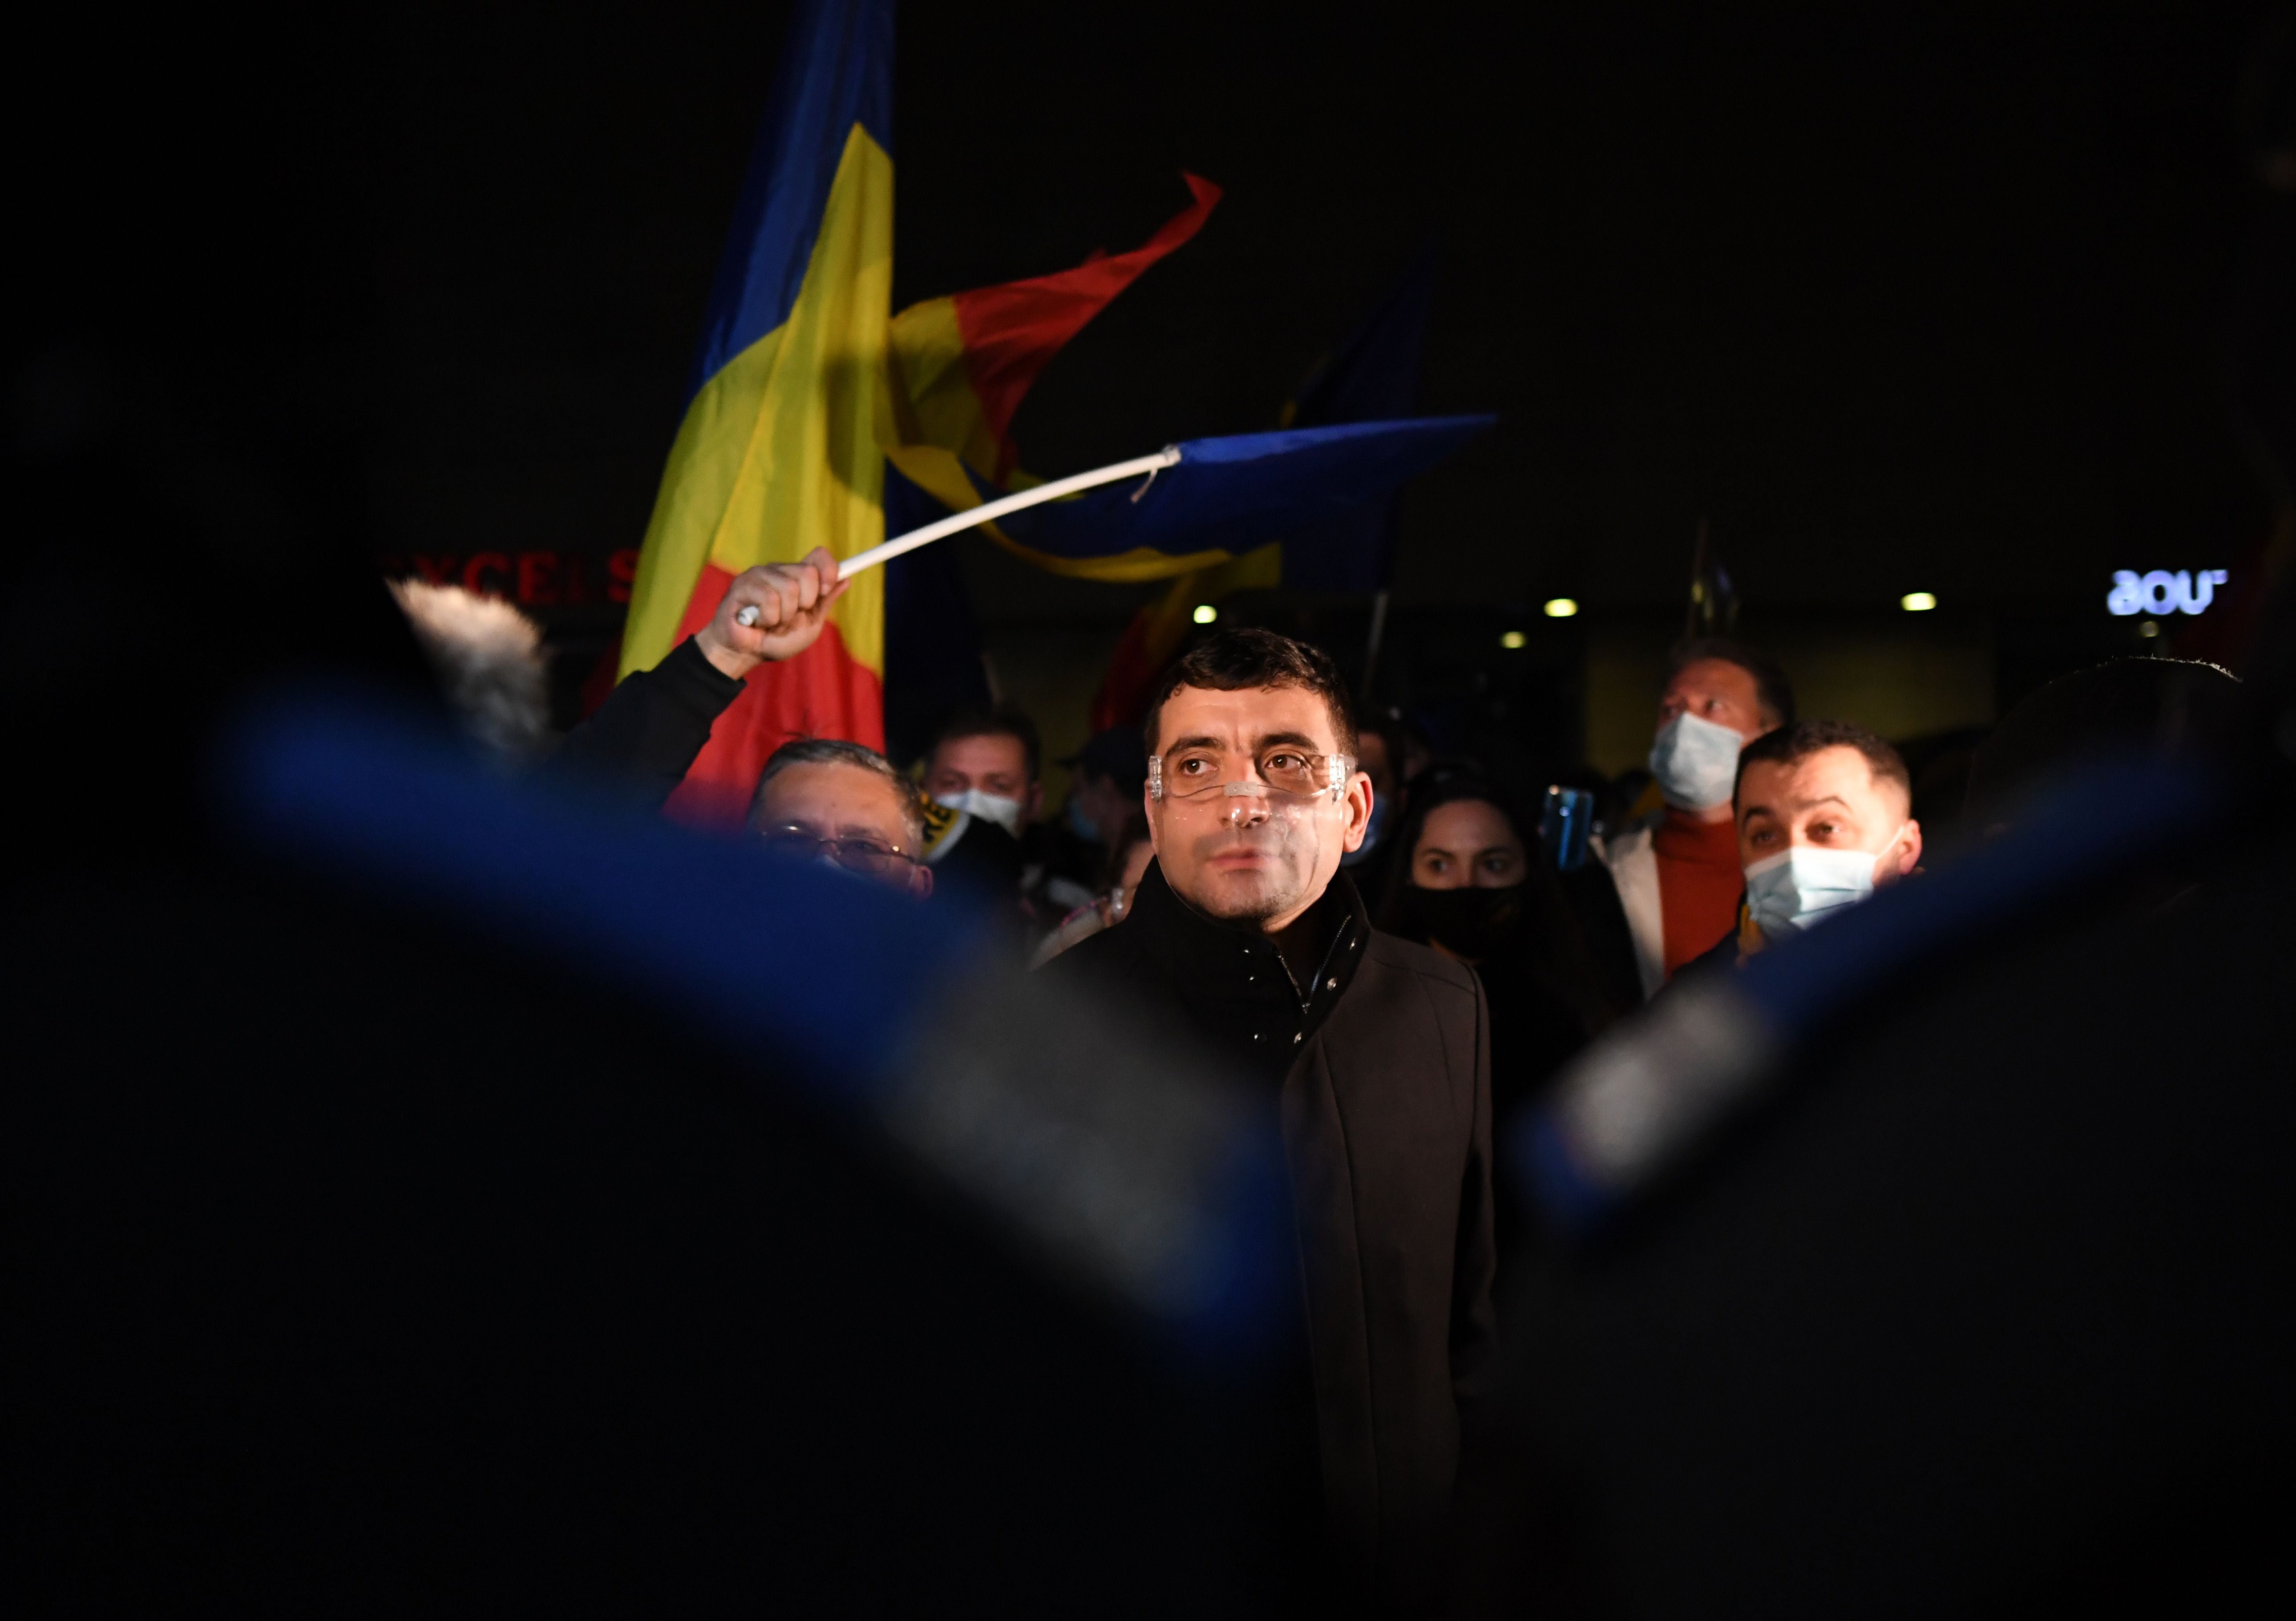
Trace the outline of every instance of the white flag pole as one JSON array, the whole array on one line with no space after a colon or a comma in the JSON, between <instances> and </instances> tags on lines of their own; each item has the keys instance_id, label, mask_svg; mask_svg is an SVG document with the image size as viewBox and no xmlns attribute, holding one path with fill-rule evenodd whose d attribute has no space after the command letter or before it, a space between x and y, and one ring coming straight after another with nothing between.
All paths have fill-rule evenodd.
<instances>
[{"instance_id":1,"label":"white flag pole","mask_svg":"<svg viewBox=\"0 0 2296 1621\"><path fill-rule=\"evenodd\" d=\"M1168 446L1159 452L1063 478L963 511L898 536L840 562L838 577L842 580L952 534L990 522L1004 515L1076 492L1140 474L1152 474L1182 460L1177 446ZM756 624L759 611L754 605L743 607L735 618L744 627Z\"/></svg>"}]
</instances>

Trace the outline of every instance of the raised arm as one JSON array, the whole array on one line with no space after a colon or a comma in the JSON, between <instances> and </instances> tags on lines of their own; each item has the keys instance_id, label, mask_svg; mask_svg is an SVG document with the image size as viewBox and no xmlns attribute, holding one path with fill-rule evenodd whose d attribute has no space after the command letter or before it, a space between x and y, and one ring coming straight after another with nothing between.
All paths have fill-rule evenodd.
<instances>
[{"instance_id":1,"label":"raised arm","mask_svg":"<svg viewBox=\"0 0 2296 1621\"><path fill-rule=\"evenodd\" d=\"M796 563L755 566L734 579L709 623L676 647L658 666L626 678L601 708L570 732L550 763L550 775L616 786L658 808L676 789L708 741L715 721L742 691L747 677L761 664L792 658L812 646L827 622L828 611L850 583L840 579L837 560L824 547ZM757 607L757 624L739 623L742 609Z\"/></svg>"}]
</instances>

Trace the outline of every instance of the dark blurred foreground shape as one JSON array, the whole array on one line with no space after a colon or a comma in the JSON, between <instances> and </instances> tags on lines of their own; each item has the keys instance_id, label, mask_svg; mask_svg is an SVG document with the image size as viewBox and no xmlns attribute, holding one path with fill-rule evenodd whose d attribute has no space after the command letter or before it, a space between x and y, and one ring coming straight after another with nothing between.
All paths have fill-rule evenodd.
<instances>
[{"instance_id":1,"label":"dark blurred foreground shape","mask_svg":"<svg viewBox=\"0 0 2296 1621\"><path fill-rule=\"evenodd\" d=\"M1964 815L1974 835L2007 827L2058 786L2068 771L2101 761L2144 756L2217 761L2237 749L2242 721L2239 682L2213 664L2161 658L2122 658L2059 678L2020 703L1972 751L1966 770Z\"/></svg>"},{"instance_id":2,"label":"dark blurred foreground shape","mask_svg":"<svg viewBox=\"0 0 2296 1621\"><path fill-rule=\"evenodd\" d=\"M2296 578L2283 566L2296 520L2289 330L2296 288L2296 25L2277 12L2247 107L2260 193L2255 243L2226 326L2229 404L2279 518L2256 574L2278 582L2238 615L2240 685L2206 664L2128 660L2059 679L2007 716L1967 760L1967 810L1955 855L1725 981L1677 993L1592 1050L1504 1150L1539 1196L1549 1243L1505 1281L1508 1386L1461 1494L1458 1609L1462 1614L1863 1616L2279 1613L2292 1607L2296 1302L2287 1287L2296 1148Z\"/></svg>"},{"instance_id":3,"label":"dark blurred foreground shape","mask_svg":"<svg viewBox=\"0 0 2296 1621\"><path fill-rule=\"evenodd\" d=\"M844 879L508 790L377 707L322 693L251 710L208 760L217 813L203 850L63 862L18 893L9 931L15 1045L0 1133L9 1224L7 1433L16 1549L5 1563L11 1611L401 1612L413 1608L906 1611L952 1603L1022 1613L1225 1613L1291 1589L1306 1536L1260 1489L1274 1468L1256 1412L1282 1343L1281 1173L1272 1138L1190 1066L1179 1087L1122 1058L1153 1045L1116 1009L1076 1010L947 982L964 931Z\"/></svg>"},{"instance_id":4,"label":"dark blurred foreground shape","mask_svg":"<svg viewBox=\"0 0 2296 1621\"><path fill-rule=\"evenodd\" d=\"M2296 1001L2296 624L2286 592L2243 690L2202 665L2083 672L2041 694L1980 753L1972 808L1996 785L2005 820L1990 841L1717 983L1671 996L1563 1078L1564 1104L1519 1130L1509 1148L1541 1198L1550 1243L1508 1280L1510 1385L1460 1516L1465 1613L1861 1615L2181 1613L2286 1608L2296 1325L2285 1281L2296 1112L2285 1014Z\"/></svg>"},{"instance_id":5,"label":"dark blurred foreground shape","mask_svg":"<svg viewBox=\"0 0 2296 1621\"><path fill-rule=\"evenodd\" d=\"M32 556L7 577L11 747L39 770L7 900L10 1059L0 1091L0 1477L7 1483L0 1610L11 1614L638 1611L1242 1613L1313 1583L1312 1531L1279 1492L1266 1390L1289 1388L1275 1130L1182 1053L1170 1087L1152 1062L1172 1055L1114 1008L1051 1005L1018 979L972 985L965 918L511 782L458 746L340 488L302 489L309 449L200 407L217 379L96 347L49 350L18 377L7 511Z\"/></svg>"}]
</instances>

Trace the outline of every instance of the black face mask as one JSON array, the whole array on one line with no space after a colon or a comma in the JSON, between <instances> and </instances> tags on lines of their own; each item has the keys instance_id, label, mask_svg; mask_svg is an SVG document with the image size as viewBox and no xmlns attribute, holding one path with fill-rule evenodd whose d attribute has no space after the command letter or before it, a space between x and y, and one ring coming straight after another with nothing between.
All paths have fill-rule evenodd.
<instances>
[{"instance_id":1,"label":"black face mask","mask_svg":"<svg viewBox=\"0 0 2296 1621\"><path fill-rule=\"evenodd\" d=\"M1467 886L1449 889L1430 889L1413 885L1405 891L1410 912L1429 936L1459 957L1478 960L1496 954L1519 934L1525 912L1526 886L1521 884L1504 887Z\"/></svg>"}]
</instances>

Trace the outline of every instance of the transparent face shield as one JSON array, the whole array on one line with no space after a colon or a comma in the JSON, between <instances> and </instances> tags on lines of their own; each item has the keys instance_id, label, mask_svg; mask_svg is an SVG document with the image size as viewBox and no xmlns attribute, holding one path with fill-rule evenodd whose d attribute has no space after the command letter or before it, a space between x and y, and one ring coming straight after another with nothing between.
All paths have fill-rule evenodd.
<instances>
[{"instance_id":1,"label":"transparent face shield","mask_svg":"<svg viewBox=\"0 0 2296 1621\"><path fill-rule=\"evenodd\" d=\"M1148 759L1148 787L1152 802L1184 805L1199 811L1210 811L1235 827L1276 820L1297 823L1324 807L1341 804L1355 763L1343 754L1324 754L1278 744L1244 759L1211 748L1184 748Z\"/></svg>"}]
</instances>

